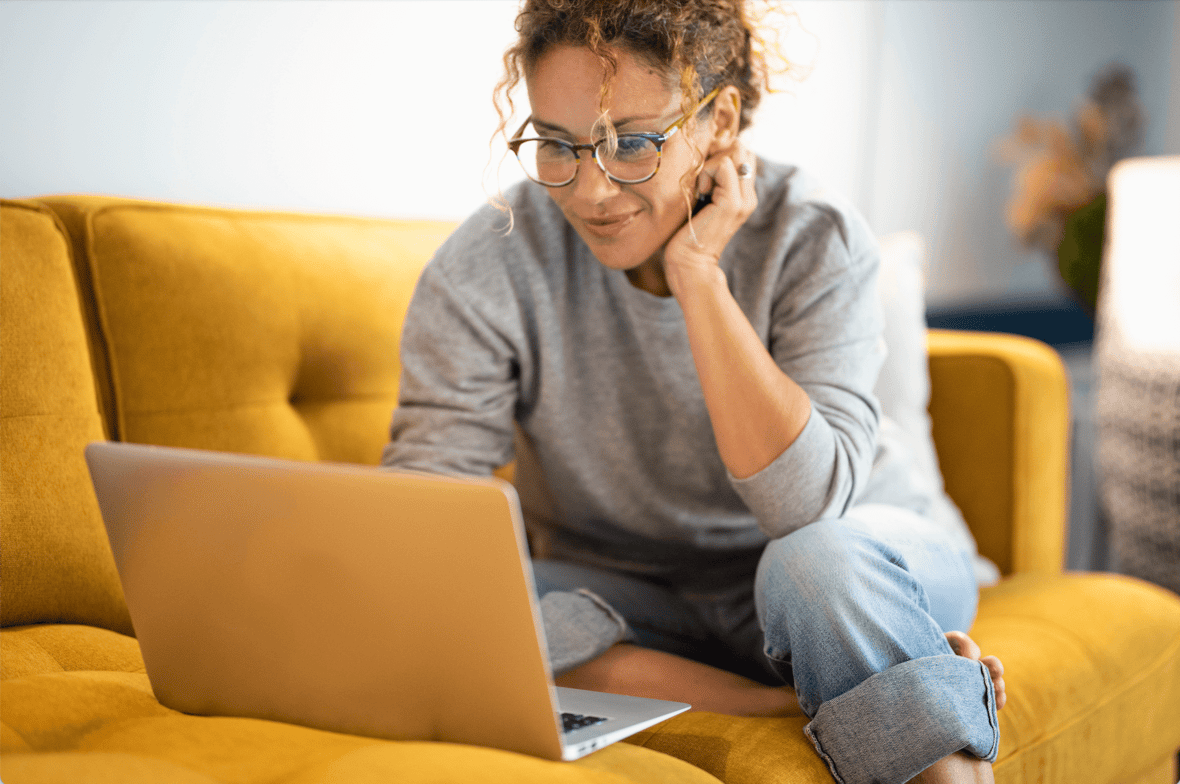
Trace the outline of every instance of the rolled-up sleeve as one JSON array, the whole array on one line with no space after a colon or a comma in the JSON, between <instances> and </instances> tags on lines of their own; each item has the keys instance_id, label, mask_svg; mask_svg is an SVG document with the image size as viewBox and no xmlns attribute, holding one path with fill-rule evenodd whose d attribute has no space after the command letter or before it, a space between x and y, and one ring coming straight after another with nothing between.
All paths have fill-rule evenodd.
<instances>
[{"instance_id":1,"label":"rolled-up sleeve","mask_svg":"<svg viewBox=\"0 0 1180 784\"><path fill-rule=\"evenodd\" d=\"M879 299L876 290L878 256L874 238L862 223L824 210L794 242L788 253L770 318L768 348L779 367L807 392L811 402L810 417L799 437L770 464L750 477L729 479L768 537L778 538L819 519L842 516L866 484L873 464L881 412L872 390L885 355Z\"/></svg>"}]
</instances>

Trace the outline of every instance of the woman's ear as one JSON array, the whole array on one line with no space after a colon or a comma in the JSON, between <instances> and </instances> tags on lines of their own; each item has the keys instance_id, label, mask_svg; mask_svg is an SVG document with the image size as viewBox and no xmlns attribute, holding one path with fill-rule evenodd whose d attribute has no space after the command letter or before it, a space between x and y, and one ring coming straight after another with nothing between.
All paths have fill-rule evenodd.
<instances>
[{"instance_id":1,"label":"woman's ear","mask_svg":"<svg viewBox=\"0 0 1180 784\"><path fill-rule=\"evenodd\" d=\"M737 144L740 129L741 109L741 94L737 87L732 85L726 85L714 99L712 117L713 132L709 147L709 156L732 149Z\"/></svg>"}]
</instances>

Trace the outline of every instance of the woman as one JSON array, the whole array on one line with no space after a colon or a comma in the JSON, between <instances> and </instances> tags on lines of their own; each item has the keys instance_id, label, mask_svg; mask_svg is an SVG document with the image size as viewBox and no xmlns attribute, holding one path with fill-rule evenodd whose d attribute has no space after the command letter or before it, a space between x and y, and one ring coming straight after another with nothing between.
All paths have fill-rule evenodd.
<instances>
[{"instance_id":1,"label":"woman","mask_svg":"<svg viewBox=\"0 0 1180 784\"><path fill-rule=\"evenodd\" d=\"M534 549L534 568L553 665L563 685L683 700L703 709L757 716L803 710L812 742L840 781L989 781L998 741L995 711L1004 698L1000 666L966 638L977 601L971 535L914 471L899 439L891 437L872 390L884 354L875 291L877 256L870 232L853 210L819 197L796 169L758 160L739 143L764 86L742 2L527 1L517 20L520 40L505 56L504 96L523 78L533 113L509 144L532 179L505 195L514 228L505 234L501 214L488 207L460 226L424 271L408 313L402 341L403 380L385 465L444 473L484 476L515 457L517 485Z\"/></svg>"}]
</instances>

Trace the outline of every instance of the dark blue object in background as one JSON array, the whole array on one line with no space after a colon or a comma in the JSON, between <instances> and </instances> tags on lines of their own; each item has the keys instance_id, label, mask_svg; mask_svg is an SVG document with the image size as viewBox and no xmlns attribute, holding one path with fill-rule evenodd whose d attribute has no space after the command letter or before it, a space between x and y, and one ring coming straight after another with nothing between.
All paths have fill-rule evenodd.
<instances>
[{"instance_id":1,"label":"dark blue object in background","mask_svg":"<svg viewBox=\"0 0 1180 784\"><path fill-rule=\"evenodd\" d=\"M1094 322L1080 306L1070 299L1017 304L992 304L933 310L927 312L927 323L930 328L967 330L1011 333L1035 338L1054 346L1091 342L1094 336Z\"/></svg>"}]
</instances>

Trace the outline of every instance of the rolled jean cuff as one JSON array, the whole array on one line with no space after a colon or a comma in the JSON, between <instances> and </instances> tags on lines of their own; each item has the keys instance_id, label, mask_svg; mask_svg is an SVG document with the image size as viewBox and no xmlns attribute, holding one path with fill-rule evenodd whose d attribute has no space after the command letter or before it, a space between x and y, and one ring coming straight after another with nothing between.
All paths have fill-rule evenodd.
<instances>
[{"instance_id":1,"label":"rolled jean cuff","mask_svg":"<svg viewBox=\"0 0 1180 784\"><path fill-rule=\"evenodd\" d=\"M551 666L555 675L559 675L598 657L616 643L635 639L624 618L599 596L585 588L574 591L552 591L541 598L540 605Z\"/></svg>"},{"instance_id":2,"label":"rolled jean cuff","mask_svg":"<svg viewBox=\"0 0 1180 784\"><path fill-rule=\"evenodd\" d=\"M804 730L839 784L905 783L938 760L962 750L989 762L994 762L1000 744L993 683L985 665L966 658L947 655L910 660L876 674L849 691L822 704Z\"/></svg>"}]
</instances>

